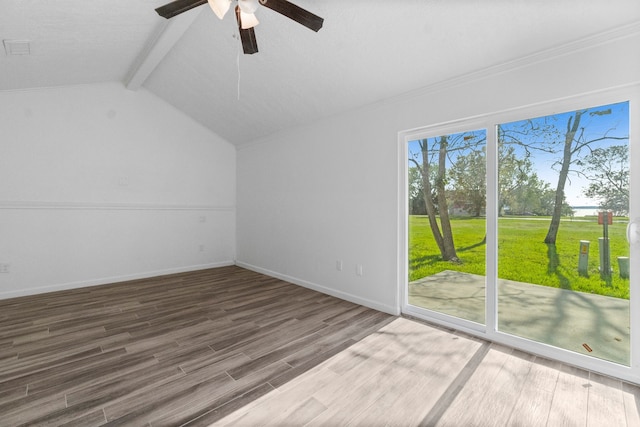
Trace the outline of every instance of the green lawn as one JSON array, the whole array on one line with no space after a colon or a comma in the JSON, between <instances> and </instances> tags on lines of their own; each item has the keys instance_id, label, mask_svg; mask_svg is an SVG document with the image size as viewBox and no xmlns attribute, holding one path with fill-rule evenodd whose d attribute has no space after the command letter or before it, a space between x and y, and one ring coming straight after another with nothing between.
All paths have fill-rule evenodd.
<instances>
[{"instance_id":1,"label":"green lawn","mask_svg":"<svg viewBox=\"0 0 640 427\"><path fill-rule=\"evenodd\" d=\"M610 285L600 278L598 238L602 236L602 227L595 218L562 219L555 247L543 243L550 222L548 218L535 217L530 219L522 218L499 218L498 235L498 274L500 278L523 282L629 299L629 279L620 279L617 261L617 256L629 256L629 249L625 236L627 220L615 222L609 228L611 263L614 270ZM463 261L459 264L442 261L426 216L411 216L409 220L409 262L410 280L414 280L446 270L452 270L481 275L485 275L485 218L460 218L452 219L453 234L458 256ZM577 272L580 240L590 240L590 247L588 277L581 277Z\"/></svg>"}]
</instances>

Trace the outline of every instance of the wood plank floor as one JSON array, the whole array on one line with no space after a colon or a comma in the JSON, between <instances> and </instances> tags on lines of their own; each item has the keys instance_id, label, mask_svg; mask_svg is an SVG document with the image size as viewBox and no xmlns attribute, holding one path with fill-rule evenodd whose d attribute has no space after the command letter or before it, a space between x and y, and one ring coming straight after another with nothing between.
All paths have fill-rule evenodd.
<instances>
[{"instance_id":1,"label":"wood plank floor","mask_svg":"<svg viewBox=\"0 0 640 427\"><path fill-rule=\"evenodd\" d=\"M203 271L5 300L0 300L0 426L35 425L154 425L182 425L194 420L199 424L212 422L281 385L348 347L392 320L391 316L237 267L226 267Z\"/></svg>"},{"instance_id":2,"label":"wood plank floor","mask_svg":"<svg viewBox=\"0 0 640 427\"><path fill-rule=\"evenodd\" d=\"M237 267L227 267L0 301L0 426L37 425L129 425L133 426L284 425L332 426L337 425L441 425L445 426L490 425L554 426L558 425L639 426L640 391L638 387L408 319L394 317Z\"/></svg>"}]
</instances>

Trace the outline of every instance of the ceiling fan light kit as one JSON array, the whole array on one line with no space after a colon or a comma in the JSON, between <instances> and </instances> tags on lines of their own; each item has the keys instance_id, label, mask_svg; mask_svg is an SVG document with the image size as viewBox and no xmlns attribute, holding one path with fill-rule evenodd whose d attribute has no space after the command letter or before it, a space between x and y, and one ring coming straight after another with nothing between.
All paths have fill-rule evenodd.
<instances>
[{"instance_id":1,"label":"ceiling fan light kit","mask_svg":"<svg viewBox=\"0 0 640 427\"><path fill-rule=\"evenodd\" d=\"M241 8L240 13L241 29L247 29L252 28L258 25L259 23L255 15L256 14L243 12Z\"/></svg>"},{"instance_id":2,"label":"ceiling fan light kit","mask_svg":"<svg viewBox=\"0 0 640 427\"><path fill-rule=\"evenodd\" d=\"M257 9L259 4L258 0L238 0L238 5L243 12L246 13L254 13Z\"/></svg>"},{"instance_id":3,"label":"ceiling fan light kit","mask_svg":"<svg viewBox=\"0 0 640 427\"><path fill-rule=\"evenodd\" d=\"M231 4L231 0L208 0L209 5L217 17L222 20L229 9Z\"/></svg>"},{"instance_id":4,"label":"ceiling fan light kit","mask_svg":"<svg viewBox=\"0 0 640 427\"><path fill-rule=\"evenodd\" d=\"M291 19L316 32L322 27L324 19L286 0L176 0L156 9L157 14L168 19L208 2L214 13L219 19L223 19L230 8L232 1L238 2L235 11L244 53L251 54L258 52L257 44L253 28L260 23L254 13L260 4Z\"/></svg>"}]
</instances>

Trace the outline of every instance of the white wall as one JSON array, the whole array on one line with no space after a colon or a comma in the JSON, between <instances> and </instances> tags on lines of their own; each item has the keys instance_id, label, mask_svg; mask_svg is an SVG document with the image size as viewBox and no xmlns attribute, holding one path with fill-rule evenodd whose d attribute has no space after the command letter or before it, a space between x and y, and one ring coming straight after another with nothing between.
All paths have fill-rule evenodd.
<instances>
[{"instance_id":1,"label":"white wall","mask_svg":"<svg viewBox=\"0 0 640 427\"><path fill-rule=\"evenodd\" d=\"M394 313L398 313L398 132L415 128L530 105L640 81L640 56L636 54L640 41L640 24L455 80L304 127L277 134L240 148L238 152L237 253L238 264L379 309ZM356 275L356 264L363 265L363 276ZM335 269L338 260L343 262L343 271Z\"/></svg>"},{"instance_id":2,"label":"white wall","mask_svg":"<svg viewBox=\"0 0 640 427\"><path fill-rule=\"evenodd\" d=\"M128 91L119 82L93 85L0 93L0 263L9 265L9 273L0 273L0 298L231 264L235 256L235 147L145 90Z\"/></svg>"}]
</instances>

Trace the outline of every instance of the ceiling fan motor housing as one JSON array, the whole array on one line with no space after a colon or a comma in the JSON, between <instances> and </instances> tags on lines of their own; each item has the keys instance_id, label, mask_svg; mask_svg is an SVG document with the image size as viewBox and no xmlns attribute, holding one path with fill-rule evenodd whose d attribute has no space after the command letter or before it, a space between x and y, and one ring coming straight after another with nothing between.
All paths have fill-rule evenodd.
<instances>
[{"instance_id":1,"label":"ceiling fan motor housing","mask_svg":"<svg viewBox=\"0 0 640 427\"><path fill-rule=\"evenodd\" d=\"M236 13L244 54L252 54L258 51L257 44L253 27L258 23L253 14L260 4L316 32L322 28L324 19L286 0L237 0ZM221 20L228 10L232 0L175 0L155 10L161 16L168 19L185 12L208 2L216 15L217 15ZM244 17L240 16L245 13Z\"/></svg>"}]
</instances>

